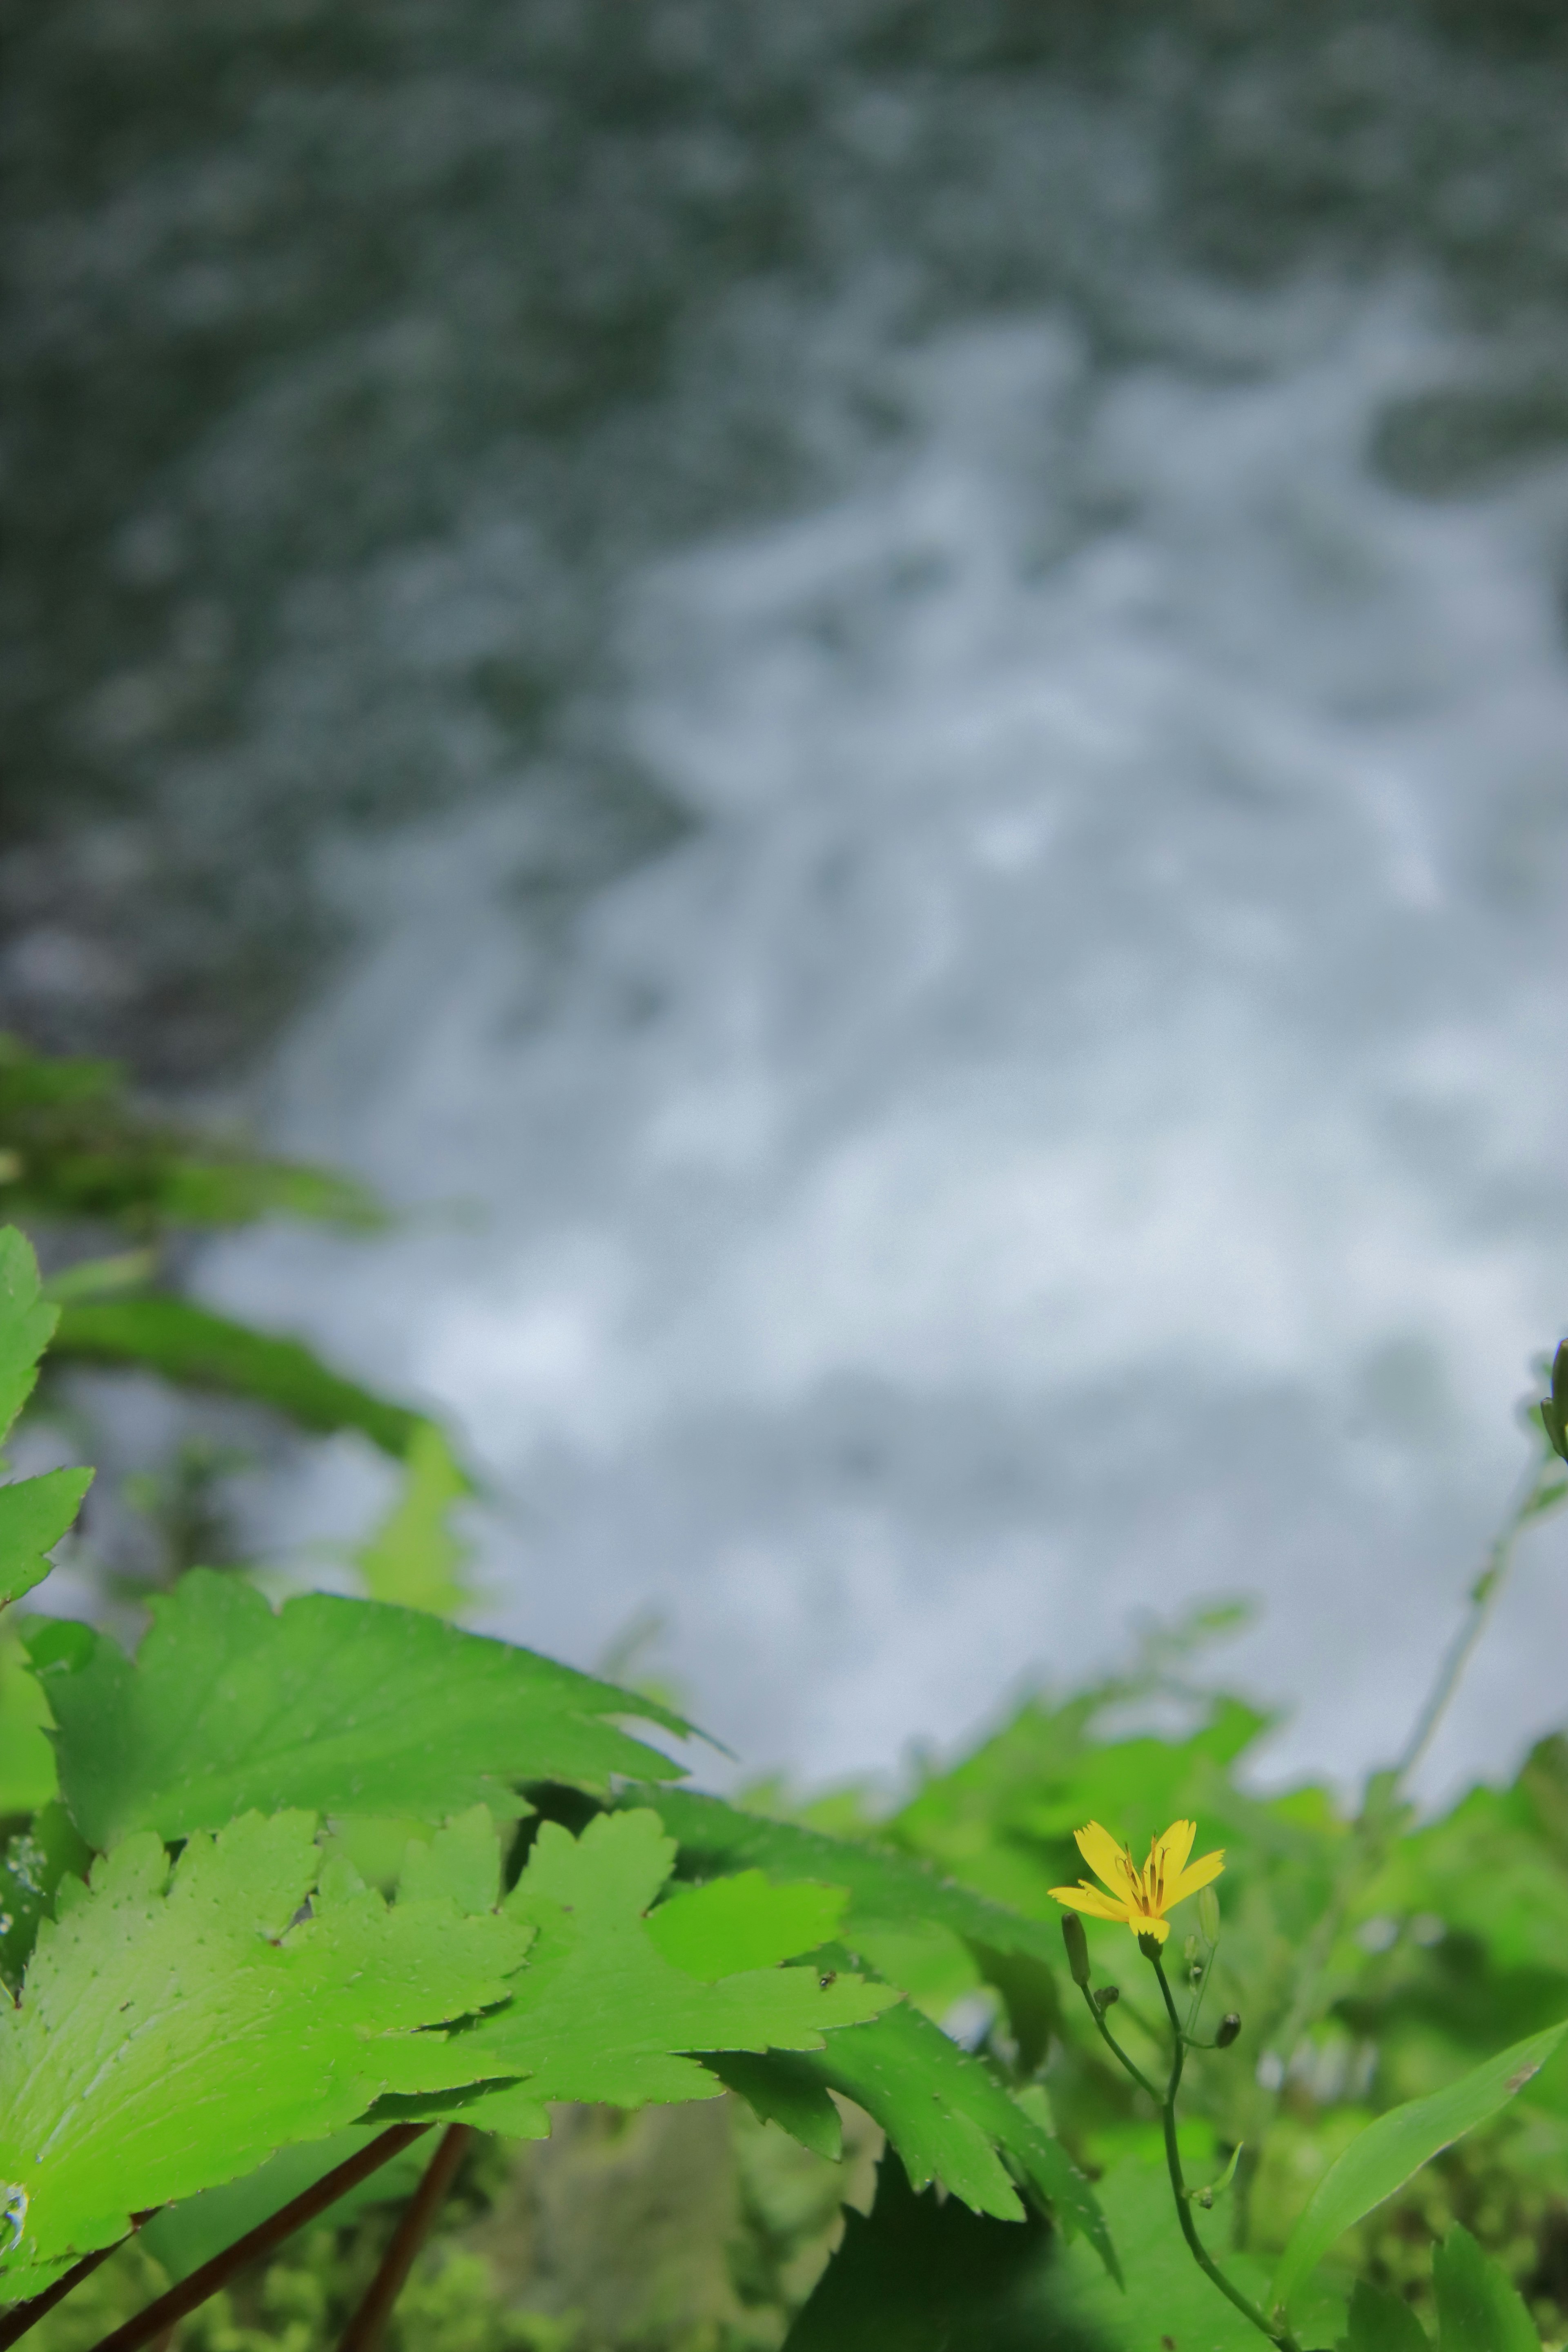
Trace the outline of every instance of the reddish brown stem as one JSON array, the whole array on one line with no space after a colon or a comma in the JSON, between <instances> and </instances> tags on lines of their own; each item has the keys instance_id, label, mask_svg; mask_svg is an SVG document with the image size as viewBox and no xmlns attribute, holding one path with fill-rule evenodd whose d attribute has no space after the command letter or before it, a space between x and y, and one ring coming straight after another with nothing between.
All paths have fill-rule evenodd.
<instances>
[{"instance_id":1,"label":"reddish brown stem","mask_svg":"<svg viewBox=\"0 0 1568 2352\"><path fill-rule=\"evenodd\" d=\"M245 2267L269 2255L289 2238L431 2128L428 2125L410 2124L389 2129L218 2255L209 2261L94 2347L92 2352L138 2352L196 2308Z\"/></svg>"},{"instance_id":2,"label":"reddish brown stem","mask_svg":"<svg viewBox=\"0 0 1568 2352\"><path fill-rule=\"evenodd\" d=\"M42 2294L15 2306L0 2316L0 2352L18 2340L127 2241L123 2239L84 2256ZM132 2216L132 2235L151 2215L153 2210Z\"/></svg>"},{"instance_id":3,"label":"reddish brown stem","mask_svg":"<svg viewBox=\"0 0 1568 2352\"><path fill-rule=\"evenodd\" d=\"M383 2333L420 2248L452 2183L473 2134L470 2126L458 2123L449 2126L437 2147L416 2194L407 2206L376 2275L342 2339L338 2352L377 2352Z\"/></svg>"}]
</instances>

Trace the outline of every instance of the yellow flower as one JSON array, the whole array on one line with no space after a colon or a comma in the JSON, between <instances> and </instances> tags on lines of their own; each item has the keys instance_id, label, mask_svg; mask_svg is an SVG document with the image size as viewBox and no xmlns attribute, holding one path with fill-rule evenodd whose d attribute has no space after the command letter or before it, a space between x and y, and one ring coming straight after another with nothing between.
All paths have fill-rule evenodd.
<instances>
[{"instance_id":1,"label":"yellow flower","mask_svg":"<svg viewBox=\"0 0 1568 2352\"><path fill-rule=\"evenodd\" d=\"M1089 1916L1126 1923L1134 1935L1151 1935L1163 1944L1170 1931L1165 1911L1214 1880L1224 1869L1224 1850L1215 1850L1188 1867L1187 1861L1196 1832L1195 1822L1178 1820L1152 1843L1148 1860L1141 1871L1133 1862L1130 1848L1120 1844L1095 1821L1074 1833L1080 1852L1110 1894L1082 1879L1078 1885L1049 1890L1058 1902Z\"/></svg>"}]
</instances>

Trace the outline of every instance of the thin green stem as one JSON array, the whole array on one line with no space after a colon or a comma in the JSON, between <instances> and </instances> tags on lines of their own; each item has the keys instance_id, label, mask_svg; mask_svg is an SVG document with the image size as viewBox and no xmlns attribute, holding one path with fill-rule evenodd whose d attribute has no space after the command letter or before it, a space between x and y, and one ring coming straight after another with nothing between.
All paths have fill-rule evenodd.
<instances>
[{"instance_id":1,"label":"thin green stem","mask_svg":"<svg viewBox=\"0 0 1568 2352\"><path fill-rule=\"evenodd\" d=\"M1125 2071L1140 2086L1157 2107L1161 2103L1161 2095L1110 2032L1099 2005L1088 1987L1082 1987L1083 1996L1099 2032Z\"/></svg>"},{"instance_id":2,"label":"thin green stem","mask_svg":"<svg viewBox=\"0 0 1568 2352\"><path fill-rule=\"evenodd\" d=\"M1176 2102L1184 2073L1186 2040L1158 1951L1147 1955L1154 1970L1173 2031L1173 2060L1170 2079L1162 2108L1166 2159L1179 2222L1190 2252L1208 2279L1251 2324L1283 2352L1300 2352L1289 2327L1273 2326L1260 2309L1226 2276L1209 2253L1199 2234L1192 2209L1192 2196L1184 2181L1176 2130Z\"/></svg>"},{"instance_id":3,"label":"thin green stem","mask_svg":"<svg viewBox=\"0 0 1568 2352\"><path fill-rule=\"evenodd\" d=\"M1467 1612L1441 1662L1433 1685L1417 1713L1409 1736L1394 1767L1370 1777L1325 1908L1300 1953L1289 2007L1271 2042L1285 2064L1317 2012L1322 1978L1354 1897L1384 1861L1399 1818L1403 1786L1427 1750L1493 1613L1510 1569L1517 1539L1537 1509L1548 1477L1556 1472L1554 1456L1531 1463L1488 1551L1485 1565L1470 1589Z\"/></svg>"}]
</instances>

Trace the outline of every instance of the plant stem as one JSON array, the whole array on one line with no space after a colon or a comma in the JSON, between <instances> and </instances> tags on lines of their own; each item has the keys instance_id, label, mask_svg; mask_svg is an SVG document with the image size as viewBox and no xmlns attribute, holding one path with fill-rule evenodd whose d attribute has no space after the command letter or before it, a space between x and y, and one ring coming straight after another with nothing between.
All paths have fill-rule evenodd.
<instances>
[{"instance_id":1,"label":"plant stem","mask_svg":"<svg viewBox=\"0 0 1568 2352\"><path fill-rule=\"evenodd\" d=\"M374 2352L417 2253L449 2189L473 2134L472 2126L454 2122L445 2132L413 2199L406 2207L375 2277L341 2340L340 2352Z\"/></svg>"},{"instance_id":2,"label":"plant stem","mask_svg":"<svg viewBox=\"0 0 1568 2352\"><path fill-rule=\"evenodd\" d=\"M92 2352L138 2352L205 2301L245 2267L269 2255L289 2238L431 2128L429 2125L413 2124L393 2126L294 2200L98 2343Z\"/></svg>"},{"instance_id":3,"label":"plant stem","mask_svg":"<svg viewBox=\"0 0 1568 2352\"><path fill-rule=\"evenodd\" d=\"M74 2289L129 2241L122 2239L110 2245L95 2250L80 2259L47 2290L5 2312L0 2318L0 2352L16 2342ZM132 2217L132 2235L157 2208Z\"/></svg>"},{"instance_id":4,"label":"plant stem","mask_svg":"<svg viewBox=\"0 0 1568 2352\"><path fill-rule=\"evenodd\" d=\"M1173 2031L1173 2068L1162 2108L1166 2159L1180 2225L1193 2257L1211 2282L1254 2326L1284 2352L1299 2352L1289 2327L1272 2326L1255 2304L1229 2281L1212 2258L1199 2235L1192 2210L1192 2199L1184 2181L1176 2131L1176 2101L1184 2072L1186 2041L1163 1964L1157 1954L1150 1955Z\"/></svg>"},{"instance_id":5,"label":"plant stem","mask_svg":"<svg viewBox=\"0 0 1568 2352\"><path fill-rule=\"evenodd\" d=\"M1290 2003L1272 2044L1286 2064L1318 2009L1321 1982L1351 1905L1363 1882L1381 1865L1397 1820L1402 1787L1428 1748L1489 1622L1508 1576L1518 1538L1535 1511L1548 1477L1556 1472L1555 1457L1549 1455L1532 1464L1521 1478L1510 1508L1489 1549L1484 1567L1470 1588L1467 1612L1448 1646L1394 1766L1370 1778L1338 1870L1330 1900L1301 1951Z\"/></svg>"},{"instance_id":6,"label":"plant stem","mask_svg":"<svg viewBox=\"0 0 1568 2352\"><path fill-rule=\"evenodd\" d=\"M1083 1995L1098 2031L1127 2074L1135 2081L1157 2107L1162 2104L1161 2095L1110 2032L1100 2010L1088 1987L1083 1987Z\"/></svg>"}]
</instances>

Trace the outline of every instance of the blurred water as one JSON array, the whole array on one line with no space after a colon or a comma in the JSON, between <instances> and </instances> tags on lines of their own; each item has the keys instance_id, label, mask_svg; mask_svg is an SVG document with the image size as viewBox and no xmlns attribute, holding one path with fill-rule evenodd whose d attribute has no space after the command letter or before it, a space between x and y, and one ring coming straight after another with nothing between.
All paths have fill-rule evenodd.
<instances>
[{"instance_id":1,"label":"blurred water","mask_svg":"<svg viewBox=\"0 0 1568 2352\"><path fill-rule=\"evenodd\" d=\"M279 1143L362 1168L403 1204L458 1203L371 1251L279 1233L215 1250L204 1288L453 1415L499 1493L486 1538L495 1623L586 1660L647 1607L700 1718L747 1757L823 1774L889 1764L911 1735L953 1738L1029 1670L1068 1676L1116 1653L1133 1612L1255 1589L1268 1607L1237 1668L1300 1709L1276 1759L1345 1771L1397 1737L1521 1456L1510 1405L1568 1311L1563 1218L1568 696L1559 593L1568 515L1559 58L1524 12L1487 20L1344 10L1309 37L1243 10L1133 14L1115 42L1068 11L710 13L668 5L627 59L588 9L298 10L310 74L274 61L184 173L149 157L53 231L56 279L96 224L106 284L163 294L199 266L269 356L184 412L189 430L122 498L101 559L157 649L79 649L93 685L66 846L97 917L37 919L12 950L11 985L57 1024L124 1021L197 1077L275 1019L291 961L308 998L242 1084ZM1568 1563L1557 1532L1536 1538L1433 1772L1502 1765L1561 1711ZM380 1491L374 1465L342 1444L257 1501L257 1530L280 1549L353 1523ZM307 152L330 220L384 204L405 243L374 267L296 219ZM310 262L343 297L268 343L264 303ZM222 259L158 257L156 222L195 211Z\"/></svg>"}]
</instances>

